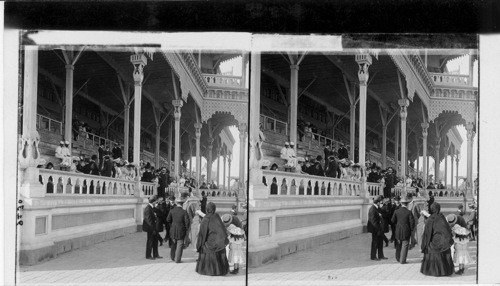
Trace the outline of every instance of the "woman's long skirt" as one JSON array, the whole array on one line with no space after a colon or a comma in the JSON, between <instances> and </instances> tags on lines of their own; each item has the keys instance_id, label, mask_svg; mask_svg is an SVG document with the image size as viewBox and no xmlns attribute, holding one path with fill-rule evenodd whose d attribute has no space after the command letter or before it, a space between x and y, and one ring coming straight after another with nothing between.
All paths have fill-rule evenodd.
<instances>
[{"instance_id":1,"label":"woman's long skirt","mask_svg":"<svg viewBox=\"0 0 500 286\"><path fill-rule=\"evenodd\" d=\"M202 275L217 276L222 276L226 275L229 271L229 265L226 254L226 250L224 249L218 252L204 252L200 253L198 261L196 267L196 272Z\"/></svg>"},{"instance_id":2,"label":"woman's long skirt","mask_svg":"<svg viewBox=\"0 0 500 286\"><path fill-rule=\"evenodd\" d=\"M445 251L440 253L425 253L423 261L421 265L421 273L428 276L448 276L454 274L454 263L451 256L451 250L449 249Z\"/></svg>"}]
</instances>

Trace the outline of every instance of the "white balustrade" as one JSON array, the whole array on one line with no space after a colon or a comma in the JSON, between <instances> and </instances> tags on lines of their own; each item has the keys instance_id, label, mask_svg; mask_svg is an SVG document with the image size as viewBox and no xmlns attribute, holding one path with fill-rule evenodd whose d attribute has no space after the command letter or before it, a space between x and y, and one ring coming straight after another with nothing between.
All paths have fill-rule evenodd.
<instances>
[{"instance_id":1,"label":"white balustrade","mask_svg":"<svg viewBox=\"0 0 500 286\"><path fill-rule=\"evenodd\" d=\"M392 188L391 192L402 197L402 196L406 195L403 191L403 187L401 186L396 186ZM416 193L416 189L411 187L406 187L406 193L412 193L414 196Z\"/></svg>"},{"instance_id":2,"label":"white balustrade","mask_svg":"<svg viewBox=\"0 0 500 286\"><path fill-rule=\"evenodd\" d=\"M157 183L147 182L139 182L139 184L141 192L141 196L147 197L150 196L157 194Z\"/></svg>"},{"instance_id":3,"label":"white balustrade","mask_svg":"<svg viewBox=\"0 0 500 286\"><path fill-rule=\"evenodd\" d=\"M338 179L294 173L268 170L263 170L263 182L267 187L270 195L287 196L296 195L347 196L360 196L361 192L361 182L357 181Z\"/></svg>"},{"instance_id":4,"label":"white balustrade","mask_svg":"<svg viewBox=\"0 0 500 286\"><path fill-rule=\"evenodd\" d=\"M127 196L135 194L136 186L136 182L134 181L101 176L91 175L64 171L43 169L39 169L40 182L45 189L47 195L51 196L64 195L72 195L76 194L81 195L92 195L115 196Z\"/></svg>"},{"instance_id":5,"label":"white balustrade","mask_svg":"<svg viewBox=\"0 0 500 286\"><path fill-rule=\"evenodd\" d=\"M366 184L367 186L367 190L369 194L369 196L374 197L379 195L383 195L383 187L384 187L383 183L376 183L368 182Z\"/></svg>"},{"instance_id":6,"label":"white balustrade","mask_svg":"<svg viewBox=\"0 0 500 286\"><path fill-rule=\"evenodd\" d=\"M208 86L217 87L241 87L242 84L241 77L237 76L220 75L212 74L202 74L203 77L208 85Z\"/></svg>"},{"instance_id":7,"label":"white balustrade","mask_svg":"<svg viewBox=\"0 0 500 286\"><path fill-rule=\"evenodd\" d=\"M288 125L287 123L265 115L260 115L260 121L262 125L263 130L271 130L276 133L285 134L283 135L288 135Z\"/></svg>"},{"instance_id":8,"label":"white balustrade","mask_svg":"<svg viewBox=\"0 0 500 286\"><path fill-rule=\"evenodd\" d=\"M57 120L52 119L48 117L44 116L40 114L37 114L37 120L36 125L37 123L37 129L42 129L50 131L55 133L62 134L62 122Z\"/></svg>"},{"instance_id":9,"label":"white balustrade","mask_svg":"<svg viewBox=\"0 0 500 286\"><path fill-rule=\"evenodd\" d=\"M427 189L426 191L428 195L431 191L434 197L448 197L450 197L448 198L457 197L463 197L464 193L463 194L463 190L449 189Z\"/></svg>"},{"instance_id":10,"label":"white balustrade","mask_svg":"<svg viewBox=\"0 0 500 286\"><path fill-rule=\"evenodd\" d=\"M439 73L429 73L429 74L435 85L452 86L471 86L470 76L466 75L458 75Z\"/></svg>"}]
</instances>

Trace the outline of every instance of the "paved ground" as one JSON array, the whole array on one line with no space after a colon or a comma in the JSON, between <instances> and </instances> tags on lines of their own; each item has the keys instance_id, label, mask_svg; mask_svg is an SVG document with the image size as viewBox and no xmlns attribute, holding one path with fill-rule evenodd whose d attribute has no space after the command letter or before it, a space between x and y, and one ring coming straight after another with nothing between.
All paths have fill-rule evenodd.
<instances>
[{"instance_id":1,"label":"paved ground","mask_svg":"<svg viewBox=\"0 0 500 286\"><path fill-rule=\"evenodd\" d=\"M249 268L248 275L249 286L260 285L277 285L281 282L285 285L360 285L364 284L377 285L428 284L476 284L476 264L469 265L463 276L453 274L449 277L429 277L420 273L420 268L422 256L416 247L409 252L408 264L402 265L395 260L395 250L393 245L389 244L389 247L384 247L384 254L389 260L373 261L369 259L371 234L361 234L353 237L331 243L312 249L289 255L278 261L256 268ZM475 242L470 242L469 247L472 258L476 261L477 246Z\"/></svg>"},{"instance_id":2,"label":"paved ground","mask_svg":"<svg viewBox=\"0 0 500 286\"><path fill-rule=\"evenodd\" d=\"M223 277L213 277L200 275L195 272L195 251L190 247L183 255L182 263L177 264L170 260L170 248L165 244L159 248L159 254L164 257L153 261L144 259L145 253L146 233L136 233L130 235L101 243L85 248L62 254L56 258L33 266L21 266L18 270L16 279L18 285L32 285L57 284L64 285L79 284L98 285L102 284L133 285L227 285L235 286L245 285L246 280L245 273L247 268L243 267L238 275L229 274Z\"/></svg>"}]
</instances>

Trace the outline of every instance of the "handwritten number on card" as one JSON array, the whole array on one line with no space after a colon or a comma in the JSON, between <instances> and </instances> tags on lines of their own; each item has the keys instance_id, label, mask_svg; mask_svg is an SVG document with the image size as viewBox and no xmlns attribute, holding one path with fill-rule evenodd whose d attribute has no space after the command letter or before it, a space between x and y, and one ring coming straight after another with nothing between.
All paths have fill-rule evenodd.
<instances>
[{"instance_id":1,"label":"handwritten number on card","mask_svg":"<svg viewBox=\"0 0 500 286\"><path fill-rule=\"evenodd\" d=\"M24 200L18 200L19 207L18 205L17 210L17 225L21 225L22 227L23 223L22 218L23 217L21 213L19 212L24 209L24 205L22 205L23 201Z\"/></svg>"}]
</instances>

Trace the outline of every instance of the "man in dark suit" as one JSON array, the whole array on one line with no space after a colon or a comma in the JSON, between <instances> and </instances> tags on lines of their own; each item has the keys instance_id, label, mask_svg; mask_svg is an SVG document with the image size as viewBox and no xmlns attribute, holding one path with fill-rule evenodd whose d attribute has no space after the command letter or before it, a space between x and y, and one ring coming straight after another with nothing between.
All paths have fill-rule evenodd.
<instances>
[{"instance_id":1,"label":"man in dark suit","mask_svg":"<svg viewBox=\"0 0 500 286\"><path fill-rule=\"evenodd\" d=\"M368 232L372 233L371 252L370 259L378 261L382 259L387 259L383 253L383 231L381 223L382 217L380 210L383 197L380 195L374 198L374 202L368 213L368 223L367 228ZM378 259L377 256L377 251L378 253Z\"/></svg>"},{"instance_id":2,"label":"man in dark suit","mask_svg":"<svg viewBox=\"0 0 500 286\"><path fill-rule=\"evenodd\" d=\"M121 148L120 148L118 143L115 143L115 145L113 149L112 150L112 155L113 159L117 159L122 158L122 152Z\"/></svg>"},{"instance_id":3,"label":"man in dark suit","mask_svg":"<svg viewBox=\"0 0 500 286\"><path fill-rule=\"evenodd\" d=\"M184 210L182 206L185 201L186 196L183 194L180 198L176 199L176 207L170 210L169 215L168 213L167 221L170 225L170 238L169 243L171 250L171 260L177 263L181 262L185 238L190 225L188 214L186 210Z\"/></svg>"},{"instance_id":4,"label":"man in dark suit","mask_svg":"<svg viewBox=\"0 0 500 286\"><path fill-rule=\"evenodd\" d=\"M390 168L387 168L387 172L385 176L385 182L384 193L384 197L390 197L392 188L395 186L395 175L392 167L388 167Z\"/></svg>"},{"instance_id":5,"label":"man in dark suit","mask_svg":"<svg viewBox=\"0 0 500 286\"><path fill-rule=\"evenodd\" d=\"M348 158L348 151L346 147L345 148L344 143L340 143L340 148L338 150L338 156L339 160L341 160L345 158Z\"/></svg>"},{"instance_id":6,"label":"man in dark suit","mask_svg":"<svg viewBox=\"0 0 500 286\"><path fill-rule=\"evenodd\" d=\"M156 227L157 227L156 223L156 219L154 211L154 206L153 204L157 202L158 196L154 195L149 198L149 204L145 207L144 212L144 216L142 228L143 231L147 232L146 258L147 259L153 260L157 258L159 259L161 258L158 253L158 244ZM151 252L154 252L152 257Z\"/></svg>"},{"instance_id":7,"label":"man in dark suit","mask_svg":"<svg viewBox=\"0 0 500 286\"><path fill-rule=\"evenodd\" d=\"M392 223L396 224L395 238L398 242L396 248L396 260L402 264L406 264L406 260L408 251L408 247L410 239L412 234L412 230L415 229L415 222L414 217L412 213L408 208L408 204L410 201L407 197L403 197L400 202L401 202L402 207L401 207L395 211L392 217Z\"/></svg>"},{"instance_id":8,"label":"man in dark suit","mask_svg":"<svg viewBox=\"0 0 500 286\"><path fill-rule=\"evenodd\" d=\"M165 191L169 183L169 173L166 167L163 167L162 166L161 171L158 175L158 186L159 184L158 191L158 195L164 197L165 197L166 194Z\"/></svg>"}]
</instances>

